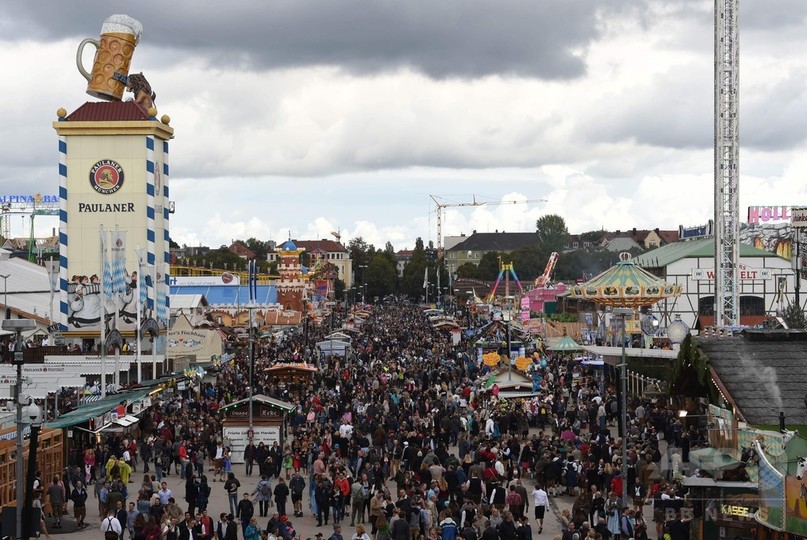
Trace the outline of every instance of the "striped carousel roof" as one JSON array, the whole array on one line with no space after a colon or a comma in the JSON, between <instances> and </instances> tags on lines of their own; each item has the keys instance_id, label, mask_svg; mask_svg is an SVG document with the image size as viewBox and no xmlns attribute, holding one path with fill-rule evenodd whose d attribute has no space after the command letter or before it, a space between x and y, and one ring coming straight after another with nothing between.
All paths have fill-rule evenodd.
<instances>
[{"instance_id":1,"label":"striped carousel roof","mask_svg":"<svg viewBox=\"0 0 807 540\"><path fill-rule=\"evenodd\" d=\"M585 283L571 287L569 291L570 297L584 300L588 300L600 305L619 307L636 308L650 306L666 298L679 296L683 289L681 285L667 283L636 265L629 253L622 253L618 263Z\"/></svg>"}]
</instances>

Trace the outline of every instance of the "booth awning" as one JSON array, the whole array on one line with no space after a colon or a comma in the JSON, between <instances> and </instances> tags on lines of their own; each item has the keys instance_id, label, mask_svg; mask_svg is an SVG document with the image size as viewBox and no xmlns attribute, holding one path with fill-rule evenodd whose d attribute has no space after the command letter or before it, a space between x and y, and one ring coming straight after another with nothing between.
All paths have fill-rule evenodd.
<instances>
[{"instance_id":1,"label":"booth awning","mask_svg":"<svg viewBox=\"0 0 807 540\"><path fill-rule=\"evenodd\" d=\"M137 390L106 395L108 396L92 403L82 405L52 421L45 424L44 428L59 429L75 426L83 423L112 410L123 402L130 403L140 400L148 396L155 389L149 388L142 388Z\"/></svg>"},{"instance_id":2,"label":"booth awning","mask_svg":"<svg viewBox=\"0 0 807 540\"><path fill-rule=\"evenodd\" d=\"M690 453L690 459L698 468L710 473L717 471L732 470L740 466L742 462L721 450L710 447L693 450Z\"/></svg>"},{"instance_id":3,"label":"booth awning","mask_svg":"<svg viewBox=\"0 0 807 540\"><path fill-rule=\"evenodd\" d=\"M116 424L124 427L128 427L136 423L140 420L136 416L130 415L126 415L118 418L111 423Z\"/></svg>"}]
</instances>

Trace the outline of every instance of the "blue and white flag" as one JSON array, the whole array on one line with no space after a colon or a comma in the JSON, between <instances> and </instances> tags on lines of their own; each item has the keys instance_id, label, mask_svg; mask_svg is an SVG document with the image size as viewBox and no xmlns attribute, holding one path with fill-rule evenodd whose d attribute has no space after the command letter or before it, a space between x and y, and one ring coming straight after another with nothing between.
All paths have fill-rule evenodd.
<instances>
[{"instance_id":1,"label":"blue and white flag","mask_svg":"<svg viewBox=\"0 0 807 540\"><path fill-rule=\"evenodd\" d=\"M115 293L113 285L113 280L112 265L109 259L107 240L107 233L101 227L100 232L101 262L102 270L102 289L104 296L111 299Z\"/></svg>"},{"instance_id":2,"label":"blue and white flag","mask_svg":"<svg viewBox=\"0 0 807 540\"><path fill-rule=\"evenodd\" d=\"M126 232L116 229L110 233L111 235L111 267L112 293L125 294L127 286L127 280L125 264L126 260Z\"/></svg>"}]
</instances>

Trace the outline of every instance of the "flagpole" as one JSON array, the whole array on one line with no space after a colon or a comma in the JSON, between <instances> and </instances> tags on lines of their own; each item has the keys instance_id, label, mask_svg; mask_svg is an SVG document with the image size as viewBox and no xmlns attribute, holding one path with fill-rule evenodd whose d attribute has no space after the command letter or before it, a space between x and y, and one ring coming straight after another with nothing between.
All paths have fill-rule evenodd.
<instances>
[{"instance_id":1,"label":"flagpole","mask_svg":"<svg viewBox=\"0 0 807 540\"><path fill-rule=\"evenodd\" d=\"M105 234L103 225L99 226L100 242L101 267L102 277L100 281L101 316L100 320L101 326L100 360L101 364L101 394L102 398L106 398L106 327L105 323L106 315L106 293L105 289L106 257Z\"/></svg>"},{"instance_id":2,"label":"flagpole","mask_svg":"<svg viewBox=\"0 0 807 540\"><path fill-rule=\"evenodd\" d=\"M425 302L428 306L429 300L429 292L428 287L429 289L428 274L428 267L424 268L424 280L425 298Z\"/></svg>"},{"instance_id":3,"label":"flagpole","mask_svg":"<svg viewBox=\"0 0 807 540\"><path fill-rule=\"evenodd\" d=\"M141 284L145 282L142 278L142 267L141 248L138 243L136 248L137 264L137 271L136 290L135 292L137 296L136 305L137 310L135 335L136 339L136 352L137 374L137 383L140 384L142 377L142 357L141 342L142 336L140 335L141 329L141 313L142 309L141 294Z\"/></svg>"},{"instance_id":4,"label":"flagpole","mask_svg":"<svg viewBox=\"0 0 807 540\"><path fill-rule=\"evenodd\" d=\"M113 303L118 298L119 288L119 258L124 254L125 243L121 246L116 246L120 239L120 232L116 224L114 238L114 245L116 249L115 253L113 272ZM116 392L120 387L120 355L121 351L119 346L115 353L114 362L114 381ZM114 329L119 330L119 310L116 303L114 303ZM127 380L129 376L127 372Z\"/></svg>"}]
</instances>

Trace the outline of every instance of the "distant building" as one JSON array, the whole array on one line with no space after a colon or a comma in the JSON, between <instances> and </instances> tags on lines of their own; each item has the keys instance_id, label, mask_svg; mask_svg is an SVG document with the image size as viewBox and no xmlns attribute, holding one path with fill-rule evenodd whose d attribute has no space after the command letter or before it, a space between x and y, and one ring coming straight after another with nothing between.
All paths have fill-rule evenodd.
<instances>
[{"instance_id":1,"label":"distant building","mask_svg":"<svg viewBox=\"0 0 807 540\"><path fill-rule=\"evenodd\" d=\"M243 242L239 241L234 241L228 248L229 251L234 254L243 259L247 259L248 260L256 258L256 253L252 250L247 247Z\"/></svg>"},{"instance_id":2,"label":"distant building","mask_svg":"<svg viewBox=\"0 0 807 540\"><path fill-rule=\"evenodd\" d=\"M190 264L192 259L196 257L203 257L209 253L210 249L208 246L190 246L184 245L179 248L170 248L170 255L172 264Z\"/></svg>"},{"instance_id":3,"label":"distant building","mask_svg":"<svg viewBox=\"0 0 807 540\"><path fill-rule=\"evenodd\" d=\"M473 234L469 236L463 241L446 250L445 255L445 261L448 272L454 274L460 266L466 263L478 265L483 254L487 252L504 253L512 252L525 247L537 244L539 240L537 233L533 232L523 232L509 233L496 231L492 233L479 233L473 230Z\"/></svg>"},{"instance_id":4,"label":"distant building","mask_svg":"<svg viewBox=\"0 0 807 540\"><path fill-rule=\"evenodd\" d=\"M404 270L406 266L411 260L414 250L399 250L395 255L397 272L399 277L402 277Z\"/></svg>"},{"instance_id":5,"label":"distant building","mask_svg":"<svg viewBox=\"0 0 807 540\"><path fill-rule=\"evenodd\" d=\"M346 290L352 286L354 281L352 260L350 257L350 251L342 244L333 240L324 239L320 240L293 240L294 244L310 254L319 258L332 265L336 268L338 279L342 280L345 284ZM278 260L278 252L270 252L267 257L270 263Z\"/></svg>"},{"instance_id":6,"label":"distant building","mask_svg":"<svg viewBox=\"0 0 807 540\"><path fill-rule=\"evenodd\" d=\"M618 230L613 232L605 231L595 240L582 240L582 235L576 234L570 235L565 248L566 252L581 249L604 249L615 252L629 251L633 249L646 250L653 249L679 241L679 230L662 230L658 228L650 230L641 230L634 228L627 231Z\"/></svg>"}]
</instances>

